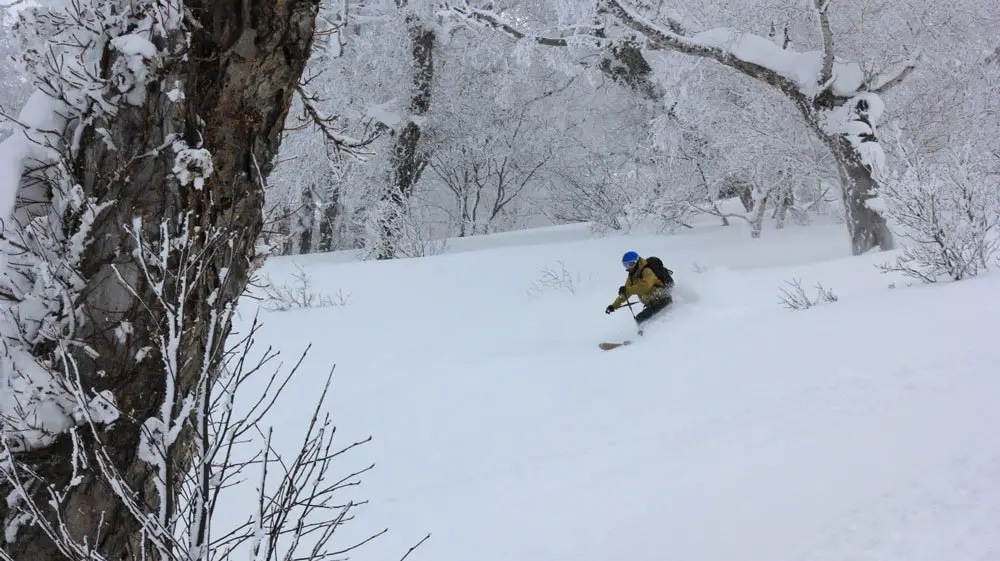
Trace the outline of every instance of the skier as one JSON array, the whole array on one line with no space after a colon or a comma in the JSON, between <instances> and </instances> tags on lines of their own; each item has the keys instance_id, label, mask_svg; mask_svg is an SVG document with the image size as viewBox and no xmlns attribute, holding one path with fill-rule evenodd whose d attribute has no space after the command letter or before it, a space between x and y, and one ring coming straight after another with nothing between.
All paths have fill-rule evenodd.
<instances>
[{"instance_id":1,"label":"skier","mask_svg":"<svg viewBox=\"0 0 1000 561\"><path fill-rule=\"evenodd\" d=\"M619 295L612 304L605 309L607 315L621 307L633 295L637 296L644 307L635 317L637 323L642 323L672 303L671 289L674 285L671 271L663 266L662 261L656 257L642 258L634 251L629 251L622 257L622 264L628 272L625 285L619 287Z\"/></svg>"}]
</instances>

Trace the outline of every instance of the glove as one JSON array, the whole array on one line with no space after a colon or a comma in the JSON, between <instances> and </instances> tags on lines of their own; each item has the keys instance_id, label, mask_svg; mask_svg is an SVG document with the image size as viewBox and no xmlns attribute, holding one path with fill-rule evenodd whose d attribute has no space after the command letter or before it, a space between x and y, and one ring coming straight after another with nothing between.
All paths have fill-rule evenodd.
<instances>
[{"instance_id":1,"label":"glove","mask_svg":"<svg viewBox=\"0 0 1000 561\"><path fill-rule=\"evenodd\" d=\"M626 290L625 286L623 284L619 289L619 295L624 295Z\"/></svg>"},{"instance_id":2,"label":"glove","mask_svg":"<svg viewBox=\"0 0 1000 561\"><path fill-rule=\"evenodd\" d=\"M610 305L606 308L605 312L606 314L610 314L615 311L616 308L612 305Z\"/></svg>"}]
</instances>

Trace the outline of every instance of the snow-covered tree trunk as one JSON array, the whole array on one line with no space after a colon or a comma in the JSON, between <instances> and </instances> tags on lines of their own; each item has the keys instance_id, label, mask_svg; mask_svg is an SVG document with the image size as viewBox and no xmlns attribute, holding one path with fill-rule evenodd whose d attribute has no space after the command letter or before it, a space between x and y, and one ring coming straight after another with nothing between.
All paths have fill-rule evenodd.
<instances>
[{"instance_id":1,"label":"snow-covered tree trunk","mask_svg":"<svg viewBox=\"0 0 1000 561\"><path fill-rule=\"evenodd\" d=\"M393 210L382 214L382 237L375 253L376 259L393 259L400 253L394 243L405 226L399 221L404 220L409 199L427 163L427 157L422 153L420 144L423 133L422 122L430 108L434 77L434 53L436 41L436 31L424 22L407 0L396 0L398 7L408 12L406 16L413 62L413 91L409 104L407 118L397 132L392 154L392 177L383 201Z\"/></svg>"},{"instance_id":2,"label":"snow-covered tree trunk","mask_svg":"<svg viewBox=\"0 0 1000 561\"><path fill-rule=\"evenodd\" d=\"M875 248L886 250L893 249L894 243L892 234L888 227L886 219L876 207L869 205L869 201L878 196L878 185L871 165L864 162L851 140L841 135L831 134L822 127L817 126L820 136L829 147L836 161L842 188L842 195L848 229L854 254L861 254Z\"/></svg>"},{"instance_id":3,"label":"snow-covered tree trunk","mask_svg":"<svg viewBox=\"0 0 1000 561\"><path fill-rule=\"evenodd\" d=\"M775 221L775 229L782 229L785 227L788 211L794 204L794 194L795 190L793 184L795 180L793 173L782 171L778 173L778 180L773 192L774 198L774 208L772 217Z\"/></svg>"},{"instance_id":4,"label":"snow-covered tree trunk","mask_svg":"<svg viewBox=\"0 0 1000 561\"><path fill-rule=\"evenodd\" d=\"M789 186L786 186L779 199L775 216L775 228L780 230L784 228L786 224L788 210L794 206L794 195Z\"/></svg>"},{"instance_id":5,"label":"snow-covered tree trunk","mask_svg":"<svg viewBox=\"0 0 1000 561\"><path fill-rule=\"evenodd\" d=\"M760 191L759 189L755 189L756 199L756 206L753 215L750 220L752 238L760 238L766 213L768 203L771 198L772 194L771 190Z\"/></svg>"},{"instance_id":6,"label":"snow-covered tree trunk","mask_svg":"<svg viewBox=\"0 0 1000 561\"><path fill-rule=\"evenodd\" d=\"M160 559L172 546L160 528L177 508L178 478L191 460L191 431L179 429L191 396L217 375L230 326L229 317L255 263L255 243L262 226L263 187L279 145L287 111L310 51L319 1L83 0L52 9L32 8L23 12L22 32L38 40L26 54L40 90L28 105L50 105L49 120L34 123L52 133L30 135L46 144L44 168L25 162L12 219L5 222L5 239L22 246L21 258L7 263L9 317L23 318L39 284L48 281L58 293L39 321L50 328L33 335L33 343L7 350L21 353L20 364L3 374L9 379L43 371L70 384L78 403L97 393L115 404L120 415L101 430L49 431L44 439L22 440L5 459L7 482L0 511L6 529L2 550L18 561L69 559ZM31 497L11 495L10 480L21 476ZM33 325L20 322L22 341ZM158 514L142 520L136 509Z\"/></svg>"},{"instance_id":7,"label":"snow-covered tree trunk","mask_svg":"<svg viewBox=\"0 0 1000 561\"><path fill-rule=\"evenodd\" d=\"M314 185L307 184L302 187L301 196L301 209L297 214L297 227L299 238L299 242L298 253L304 255L312 252L316 210L316 206L314 192Z\"/></svg>"},{"instance_id":8,"label":"snow-covered tree trunk","mask_svg":"<svg viewBox=\"0 0 1000 561\"><path fill-rule=\"evenodd\" d=\"M753 190L750 184L743 180L729 176L726 180L722 188L719 192L718 197L722 199L738 197L744 209L748 213L754 209L754 203ZM713 203L715 198L712 198Z\"/></svg>"},{"instance_id":9,"label":"snow-covered tree trunk","mask_svg":"<svg viewBox=\"0 0 1000 561\"><path fill-rule=\"evenodd\" d=\"M280 249L278 249L280 255L289 255L293 252L294 242L291 234L292 230L291 223L291 209L285 205L281 210L281 216L278 222L277 230L280 243Z\"/></svg>"},{"instance_id":10,"label":"snow-covered tree trunk","mask_svg":"<svg viewBox=\"0 0 1000 561\"><path fill-rule=\"evenodd\" d=\"M336 245L335 240L335 230L341 210L340 201L340 190L337 186L331 186L328 190L327 200L322 204L319 215L317 251L322 252L329 252L334 251Z\"/></svg>"}]
</instances>

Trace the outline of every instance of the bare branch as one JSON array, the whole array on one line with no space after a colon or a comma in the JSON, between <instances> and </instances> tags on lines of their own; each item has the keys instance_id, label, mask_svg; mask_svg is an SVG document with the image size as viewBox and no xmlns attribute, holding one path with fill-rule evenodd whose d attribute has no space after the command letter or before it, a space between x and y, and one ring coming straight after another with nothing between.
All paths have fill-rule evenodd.
<instances>
[{"instance_id":1,"label":"bare branch","mask_svg":"<svg viewBox=\"0 0 1000 561\"><path fill-rule=\"evenodd\" d=\"M431 537L431 534L427 534L417 543L409 548L407 552L400 558L400 561L405 561L409 555L423 544L427 540Z\"/></svg>"},{"instance_id":2,"label":"bare branch","mask_svg":"<svg viewBox=\"0 0 1000 561\"><path fill-rule=\"evenodd\" d=\"M815 285L817 292L816 297L810 297L801 284L801 280L796 277L791 280L786 280L785 283L789 288L781 289L779 296L779 302L786 308L792 310L804 310L812 308L822 303L832 303L836 302L840 299L831 289L824 287L820 282Z\"/></svg>"},{"instance_id":3,"label":"bare branch","mask_svg":"<svg viewBox=\"0 0 1000 561\"><path fill-rule=\"evenodd\" d=\"M869 91L881 95L886 93L906 80L906 79L915 69L916 63L913 61L907 63L904 67L900 69L896 75L890 78L883 78L877 85L869 84Z\"/></svg>"},{"instance_id":4,"label":"bare branch","mask_svg":"<svg viewBox=\"0 0 1000 561\"><path fill-rule=\"evenodd\" d=\"M381 131L376 130L368 138L362 139L350 138L334 129L337 118L324 116L317 106L318 100L316 96L307 92L301 83L295 87L303 103L303 110L305 117L302 121L306 124L311 123L317 127L337 153L344 153L359 158L373 153L362 149L369 145L381 135Z\"/></svg>"}]
</instances>

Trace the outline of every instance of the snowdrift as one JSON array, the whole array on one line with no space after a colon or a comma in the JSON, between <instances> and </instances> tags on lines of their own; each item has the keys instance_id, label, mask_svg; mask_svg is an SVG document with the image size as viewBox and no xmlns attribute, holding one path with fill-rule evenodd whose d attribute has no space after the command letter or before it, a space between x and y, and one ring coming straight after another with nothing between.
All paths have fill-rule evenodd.
<instances>
[{"instance_id":1,"label":"snowdrift","mask_svg":"<svg viewBox=\"0 0 1000 561\"><path fill-rule=\"evenodd\" d=\"M355 552L353 559L396 559L428 532L432 537L407 559L440 561L791 560L969 561L1000 558L1000 446L995 435L1000 422L1000 347L997 343L1000 279L992 276L950 285L907 287L873 267L891 256L851 257L841 225L768 231L757 241L738 228L699 228L674 236L590 237L578 226L467 241L443 256L385 262L352 262L348 253L273 259L262 272L276 283L291 283L301 267L319 292L339 295L335 306L264 313L260 341L282 350L288 363L312 341L304 369L270 417L282 445L293 451L319 385L335 363L333 411L343 443L372 436L373 440L344 458L336 478L375 462L362 487L349 489L346 496L371 501L344 530L343 545L388 526L389 533ZM626 310L604 315L624 276L618 258L628 249L659 256L676 274L679 301L672 311L632 345L604 352L596 343L634 337L634 323ZM838 300L794 312L779 305L779 292L797 277L810 294L818 281L834 292ZM242 330L258 310L250 299L241 308Z\"/></svg>"}]
</instances>

